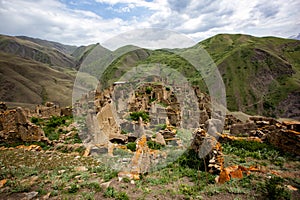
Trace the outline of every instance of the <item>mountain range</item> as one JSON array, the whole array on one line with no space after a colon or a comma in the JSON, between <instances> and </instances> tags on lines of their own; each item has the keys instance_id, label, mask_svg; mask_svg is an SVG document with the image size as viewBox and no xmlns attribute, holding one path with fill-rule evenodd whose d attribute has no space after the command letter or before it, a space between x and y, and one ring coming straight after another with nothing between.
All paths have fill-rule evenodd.
<instances>
[{"instance_id":1,"label":"mountain range","mask_svg":"<svg viewBox=\"0 0 300 200\"><path fill-rule=\"evenodd\" d=\"M169 65L182 73L193 84L198 84L206 92L205 85L199 75L188 62L170 51L141 49L130 51L131 46L122 47L113 52L106 49L99 44L78 47L24 36L13 37L0 34L0 101L5 101L11 106L30 106L51 101L63 106L71 105L71 101L73 85L78 70L82 63L87 61L87 57L94 49L98 49L108 56L117 54L122 56L114 60L104 72L104 80L111 83L131 68L139 64L155 62ZM173 50L188 54L192 49L202 48L207 51L217 66L225 84L228 109L232 111L241 111L249 114L253 114L300 119L300 41L292 39L287 39L272 37L264 37L260 38L248 35L236 34L219 34L198 43L190 48ZM100 74L94 64L88 66L86 72L96 75ZM123 51L128 53L121 55ZM97 63L101 66L105 64Z\"/></svg>"}]
</instances>

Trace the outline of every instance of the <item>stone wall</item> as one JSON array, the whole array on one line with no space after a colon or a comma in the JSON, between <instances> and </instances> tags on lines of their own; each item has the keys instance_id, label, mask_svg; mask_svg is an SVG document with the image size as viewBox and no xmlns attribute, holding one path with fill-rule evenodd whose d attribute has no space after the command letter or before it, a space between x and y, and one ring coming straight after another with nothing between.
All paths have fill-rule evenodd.
<instances>
[{"instance_id":1,"label":"stone wall","mask_svg":"<svg viewBox=\"0 0 300 200\"><path fill-rule=\"evenodd\" d=\"M4 111L0 112L0 140L8 143L13 142L22 141L26 142L37 141L46 140L46 138L42 129L38 126L32 123L28 120L25 112L22 108L18 107L17 109Z\"/></svg>"},{"instance_id":2,"label":"stone wall","mask_svg":"<svg viewBox=\"0 0 300 200\"><path fill-rule=\"evenodd\" d=\"M248 121L244 123L236 121L236 123L231 124L226 127L230 129L230 135L227 136L225 135L222 136L222 140L227 140L242 139L256 141L265 142L267 141L273 145L285 151L300 155L300 122L296 121L286 121L280 122L274 118L266 117L262 117L260 116L256 117L252 116L254 117L249 117ZM235 136L241 136L239 137L233 137Z\"/></svg>"},{"instance_id":3,"label":"stone wall","mask_svg":"<svg viewBox=\"0 0 300 200\"><path fill-rule=\"evenodd\" d=\"M194 150L197 154L199 157L199 159L203 159L205 160L206 168L209 172L214 174L218 174L223 170L224 166L224 160L221 145L216 139L216 138L210 135L203 129L199 128L194 131L193 136L193 140L190 148Z\"/></svg>"}]
</instances>

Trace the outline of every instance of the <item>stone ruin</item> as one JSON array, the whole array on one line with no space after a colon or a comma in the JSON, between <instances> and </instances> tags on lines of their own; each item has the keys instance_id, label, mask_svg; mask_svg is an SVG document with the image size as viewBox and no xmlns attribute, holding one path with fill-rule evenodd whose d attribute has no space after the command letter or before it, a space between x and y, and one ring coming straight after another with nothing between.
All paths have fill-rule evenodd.
<instances>
[{"instance_id":1,"label":"stone ruin","mask_svg":"<svg viewBox=\"0 0 300 200\"><path fill-rule=\"evenodd\" d=\"M300 122L296 121L285 121L281 122L273 118L267 117L255 116L251 116L245 123L237 119L233 123L229 123L225 126L225 130L229 130L230 135L223 134L223 138L230 138L230 136L240 136L237 138L242 138L264 142L268 142L273 145L285 151L298 155L300 155ZM232 115L231 116L227 116L227 118L234 118Z\"/></svg>"},{"instance_id":2,"label":"stone ruin","mask_svg":"<svg viewBox=\"0 0 300 200\"><path fill-rule=\"evenodd\" d=\"M120 172L120 176L135 177L148 171L150 167L159 163L161 159L165 159L168 155L159 150L150 149L146 142L154 142L165 147L174 147L180 151L190 146L193 138L189 138L188 144L185 144L177 134L177 129L183 126L183 112L189 111L182 108L177 96L175 95L186 88L178 86L170 88L160 84L145 83L136 88L133 93L128 92L132 89L127 83L118 83L104 90L91 91L80 99L74 107L74 111L75 115L82 116L85 120L81 127L80 136L86 144L88 154L100 156L104 154L114 157L114 149L121 149L127 152L126 145L129 142L135 142L137 146L136 152L131 152L133 155L125 170ZM211 119L211 109L209 97L201 92L198 88L194 88L194 91L190 91L197 97L196 103L199 117L196 122L188 112L186 113L189 121L194 121L193 127L203 127L203 129L197 129L194 133L194 141L192 146L195 151L199 151L198 147L203 143L207 143L206 147L208 147L205 157L207 161L207 167L211 173L219 173L222 169L223 165L221 145L215 139L216 134L213 135L209 132L220 132L222 128L218 126L214 127L214 124L222 124L220 119ZM150 121L143 121L141 117L136 121L129 119L130 113L143 112L147 113L150 117ZM191 101L190 94L187 93L186 99ZM156 129L160 125L164 125L162 129ZM208 131L203 135L204 128Z\"/></svg>"},{"instance_id":3,"label":"stone ruin","mask_svg":"<svg viewBox=\"0 0 300 200\"><path fill-rule=\"evenodd\" d=\"M74 111L81 113L85 113L87 124L90 124L89 130L89 134L86 141L92 141L91 150L102 153L110 152L113 156L113 149L118 148L127 149L123 146L129 142L134 142L138 143L136 152L132 155L131 166L128 171L121 171L119 176L133 177L137 178L139 174L147 172L148 168L138 163L155 163L155 157L165 157L158 150L154 151L147 146L147 141L153 141L163 146L173 145L179 149L184 146L178 137L176 129L181 126L183 117L181 108L177 98L174 94L174 91L182 89L181 87L171 89L159 84L153 84L147 83L135 89L133 94L126 92L127 83L120 83L102 91L98 90L92 91L83 98ZM285 151L300 155L299 149L299 122L280 122L272 118L264 117L251 117L246 121L240 120L232 115L227 115L225 119L225 125L223 128L222 118L216 114L213 117L209 97L201 92L198 88L193 88L198 100L199 118L194 127L200 127L193 132L190 148L194 150L199 156L205 160L207 169L210 173L217 174L223 174L220 178L220 182L227 180L228 176L233 177L238 176L242 173L249 173L252 169L247 169L240 166L236 166L229 168L224 168L224 162L221 145L217 140L218 136L220 140L239 140L243 139L253 141L263 142L267 141ZM150 121L146 122L140 119L137 121L131 121L126 118L129 113L143 111L147 113L152 117ZM161 130L153 131L153 128L161 124L167 125ZM119 99L126 99L125 103ZM115 142L119 145L110 145ZM89 108L84 110L85 107Z\"/></svg>"},{"instance_id":4,"label":"stone ruin","mask_svg":"<svg viewBox=\"0 0 300 200\"><path fill-rule=\"evenodd\" d=\"M12 142L19 142L17 141L23 142L44 141L49 142L44 133L42 129L38 126L30 122L30 118L34 117L39 118L48 119L53 116L68 116L72 115L72 111L71 107L62 108L55 104L48 101L45 105L37 105L35 109L31 110L27 108L23 108L19 107L14 109L8 109L7 105L3 102L0 102L0 141L11 143Z\"/></svg>"},{"instance_id":5,"label":"stone ruin","mask_svg":"<svg viewBox=\"0 0 300 200\"><path fill-rule=\"evenodd\" d=\"M18 108L12 110L8 110L0 111L0 141L8 143L11 143L19 141L25 142L40 141L47 140L42 129L38 126L30 122L27 117L26 113L22 108L18 107ZM4 103L0 104L3 105Z\"/></svg>"},{"instance_id":6,"label":"stone ruin","mask_svg":"<svg viewBox=\"0 0 300 200\"><path fill-rule=\"evenodd\" d=\"M208 134L204 129L199 128L194 131L193 136L193 141L190 148L196 152L199 158L204 160L206 165L207 165L207 171L213 174L219 174L224 168L224 161L221 144L219 143L215 137Z\"/></svg>"},{"instance_id":7,"label":"stone ruin","mask_svg":"<svg viewBox=\"0 0 300 200\"><path fill-rule=\"evenodd\" d=\"M46 102L45 105L36 105L35 109L33 110L25 109L25 110L27 113L28 117L35 117L39 118L48 119L53 116L70 116L74 113L72 113L72 108L70 107L60 107L60 106L55 104L55 103L50 102Z\"/></svg>"}]
</instances>

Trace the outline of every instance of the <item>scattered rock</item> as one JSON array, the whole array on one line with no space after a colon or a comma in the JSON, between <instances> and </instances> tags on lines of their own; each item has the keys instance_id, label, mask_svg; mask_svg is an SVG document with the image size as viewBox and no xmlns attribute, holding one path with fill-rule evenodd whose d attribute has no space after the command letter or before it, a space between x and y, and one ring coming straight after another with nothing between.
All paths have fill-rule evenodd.
<instances>
[{"instance_id":1,"label":"scattered rock","mask_svg":"<svg viewBox=\"0 0 300 200\"><path fill-rule=\"evenodd\" d=\"M84 166L78 166L80 167L75 167L74 170L77 171L83 172L88 171L88 170L89 169Z\"/></svg>"},{"instance_id":2,"label":"scattered rock","mask_svg":"<svg viewBox=\"0 0 300 200\"><path fill-rule=\"evenodd\" d=\"M36 145L24 146L26 145L20 145L15 148L19 149L23 149L29 151L42 151L42 148L40 146Z\"/></svg>"},{"instance_id":3,"label":"scattered rock","mask_svg":"<svg viewBox=\"0 0 300 200\"><path fill-rule=\"evenodd\" d=\"M110 185L112 181L109 181L107 182L102 183L99 185L105 189L107 189Z\"/></svg>"},{"instance_id":4,"label":"scattered rock","mask_svg":"<svg viewBox=\"0 0 300 200\"><path fill-rule=\"evenodd\" d=\"M36 184L38 179L40 178L37 176L32 176L29 180L29 184L32 185Z\"/></svg>"},{"instance_id":5,"label":"scattered rock","mask_svg":"<svg viewBox=\"0 0 300 200\"><path fill-rule=\"evenodd\" d=\"M166 142L162 134L158 132L156 135L156 137L152 139L153 141L164 146L166 145Z\"/></svg>"},{"instance_id":6,"label":"scattered rock","mask_svg":"<svg viewBox=\"0 0 300 200\"><path fill-rule=\"evenodd\" d=\"M122 171L118 173L118 178L119 182L123 180L123 178L126 178L132 180L140 180L140 175L138 173L134 172L122 172Z\"/></svg>"},{"instance_id":7,"label":"scattered rock","mask_svg":"<svg viewBox=\"0 0 300 200\"><path fill-rule=\"evenodd\" d=\"M231 180L232 178L236 178L241 179L244 177L244 174L249 175L250 175L250 171L261 171L257 168L252 166L248 168L242 166L234 165L235 166L230 166L225 168L221 171L219 175L216 179L216 182L219 183L223 184L224 183Z\"/></svg>"},{"instance_id":8,"label":"scattered rock","mask_svg":"<svg viewBox=\"0 0 300 200\"><path fill-rule=\"evenodd\" d=\"M60 174L62 174L67 171L65 170L59 170L58 173Z\"/></svg>"},{"instance_id":9,"label":"scattered rock","mask_svg":"<svg viewBox=\"0 0 300 200\"><path fill-rule=\"evenodd\" d=\"M50 198L51 193L50 192L48 193L41 198L44 200L46 200Z\"/></svg>"},{"instance_id":10,"label":"scattered rock","mask_svg":"<svg viewBox=\"0 0 300 200\"><path fill-rule=\"evenodd\" d=\"M38 192L34 191L32 192L24 193L25 197L21 200L30 200L37 196L38 194Z\"/></svg>"},{"instance_id":11,"label":"scattered rock","mask_svg":"<svg viewBox=\"0 0 300 200\"><path fill-rule=\"evenodd\" d=\"M297 191L299 190L295 187L291 185L289 185L285 186L291 191Z\"/></svg>"},{"instance_id":12,"label":"scattered rock","mask_svg":"<svg viewBox=\"0 0 300 200\"><path fill-rule=\"evenodd\" d=\"M4 179L0 180L0 188L1 188L7 183L7 179Z\"/></svg>"}]
</instances>

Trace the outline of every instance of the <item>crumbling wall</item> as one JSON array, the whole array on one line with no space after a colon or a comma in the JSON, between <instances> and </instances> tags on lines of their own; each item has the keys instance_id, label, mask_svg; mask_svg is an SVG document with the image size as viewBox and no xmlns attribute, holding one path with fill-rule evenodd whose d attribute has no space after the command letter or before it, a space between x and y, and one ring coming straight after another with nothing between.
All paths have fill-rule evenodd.
<instances>
[{"instance_id":1,"label":"crumbling wall","mask_svg":"<svg viewBox=\"0 0 300 200\"><path fill-rule=\"evenodd\" d=\"M0 112L0 141L11 142L23 141L25 142L38 141L45 140L46 138L42 129L38 126L32 123L27 119L26 114L22 108L18 107L17 109L4 111L5 112Z\"/></svg>"}]
</instances>

